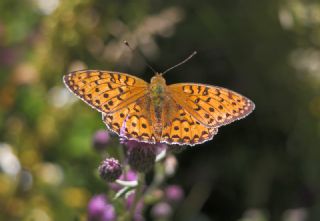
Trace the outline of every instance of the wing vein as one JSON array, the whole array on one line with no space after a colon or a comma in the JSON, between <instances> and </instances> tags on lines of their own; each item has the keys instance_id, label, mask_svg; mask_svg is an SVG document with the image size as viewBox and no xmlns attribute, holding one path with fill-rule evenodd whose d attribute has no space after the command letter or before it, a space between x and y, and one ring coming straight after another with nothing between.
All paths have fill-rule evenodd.
<instances>
[{"instance_id":1,"label":"wing vein","mask_svg":"<svg viewBox=\"0 0 320 221\"><path fill-rule=\"evenodd\" d=\"M138 95L142 93L143 92L145 91L143 90L139 91L139 92L134 94L131 96L125 99L128 100L129 100L129 99ZM100 104L103 105L107 103L114 98L117 98L115 97L119 96L119 94L116 95L112 97L111 97L103 103ZM124 93L120 95L122 95L129 93L131 91L127 91ZM136 98L138 99L141 97Z\"/></svg>"}]
</instances>

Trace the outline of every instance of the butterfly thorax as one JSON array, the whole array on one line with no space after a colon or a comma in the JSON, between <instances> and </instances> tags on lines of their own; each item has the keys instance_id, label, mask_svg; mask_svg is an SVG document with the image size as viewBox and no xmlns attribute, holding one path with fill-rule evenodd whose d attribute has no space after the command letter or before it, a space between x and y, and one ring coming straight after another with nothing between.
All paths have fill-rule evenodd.
<instances>
[{"instance_id":1,"label":"butterfly thorax","mask_svg":"<svg viewBox=\"0 0 320 221\"><path fill-rule=\"evenodd\" d=\"M149 89L152 102L155 106L161 106L162 103L165 96L166 83L164 78L159 74L157 73L151 80Z\"/></svg>"}]
</instances>

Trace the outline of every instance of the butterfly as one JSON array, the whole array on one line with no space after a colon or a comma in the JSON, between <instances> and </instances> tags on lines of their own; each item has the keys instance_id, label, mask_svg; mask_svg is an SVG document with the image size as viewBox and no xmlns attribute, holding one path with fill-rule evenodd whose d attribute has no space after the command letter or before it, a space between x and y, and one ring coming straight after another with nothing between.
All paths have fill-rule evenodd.
<instances>
[{"instance_id":1,"label":"butterfly","mask_svg":"<svg viewBox=\"0 0 320 221\"><path fill-rule=\"evenodd\" d=\"M85 102L95 109L102 113L102 119L109 129L125 139L151 143L161 143L185 145L196 145L212 139L217 133L219 127L240 119L245 117L253 111L255 107L253 102L240 94L225 88L205 84L189 83L180 83L167 85L162 73L156 73L149 83L137 77L124 73L110 71L92 70L85 70L81 71L74 71L64 76L63 80L68 89Z\"/></svg>"}]
</instances>

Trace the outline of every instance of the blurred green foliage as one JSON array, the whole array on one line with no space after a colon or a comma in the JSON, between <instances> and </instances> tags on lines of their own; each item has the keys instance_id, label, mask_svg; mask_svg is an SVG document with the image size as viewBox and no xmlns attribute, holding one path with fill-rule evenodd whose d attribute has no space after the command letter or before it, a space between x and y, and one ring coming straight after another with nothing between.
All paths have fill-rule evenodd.
<instances>
[{"instance_id":1,"label":"blurred green foliage","mask_svg":"<svg viewBox=\"0 0 320 221\"><path fill-rule=\"evenodd\" d=\"M106 185L96 176L96 169L102 157L91 148L92 134L97 130L105 127L98 113L73 97L65 88L62 82L62 76L69 71L87 68L124 71L147 80L154 74L145 67L139 56L130 52L121 42L125 39L140 49L152 62L157 70L162 70L174 64L194 50L199 52L195 58L183 66L167 74L166 78L168 83L189 81L223 86L239 92L251 98L256 104L256 111L246 119L220 129L220 133L210 142L190 148L179 155L179 172L170 182L178 183L184 187L188 194L185 202L180 205L174 220L261 221L266 220L320 220L320 120L320 1L285 0L279 1L273 0L179 1L123 1L81 0L64 1L54 0L0 0L0 215L0 220L86 220L86 203L92 195L107 191Z\"/></svg>"}]
</instances>

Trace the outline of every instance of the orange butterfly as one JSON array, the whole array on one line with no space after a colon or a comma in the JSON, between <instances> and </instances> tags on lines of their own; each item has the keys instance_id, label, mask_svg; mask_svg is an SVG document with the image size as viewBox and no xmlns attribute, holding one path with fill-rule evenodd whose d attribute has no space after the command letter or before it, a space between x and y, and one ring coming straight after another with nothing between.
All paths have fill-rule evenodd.
<instances>
[{"instance_id":1,"label":"orange butterfly","mask_svg":"<svg viewBox=\"0 0 320 221\"><path fill-rule=\"evenodd\" d=\"M242 118L246 116L252 112L255 106L253 102L247 98L233 91L220 87L202 84L190 83L180 83L171 85L167 85L162 73L157 73L152 78L150 84L141 79L128 74L109 71L91 70L85 70L72 72L64 76L63 80L66 86L76 95L92 107L102 113L103 120L109 129L115 132L121 137L131 140L150 143L163 143L185 145L193 145L202 143L211 139L218 131L218 127L225 125Z\"/></svg>"}]
</instances>

